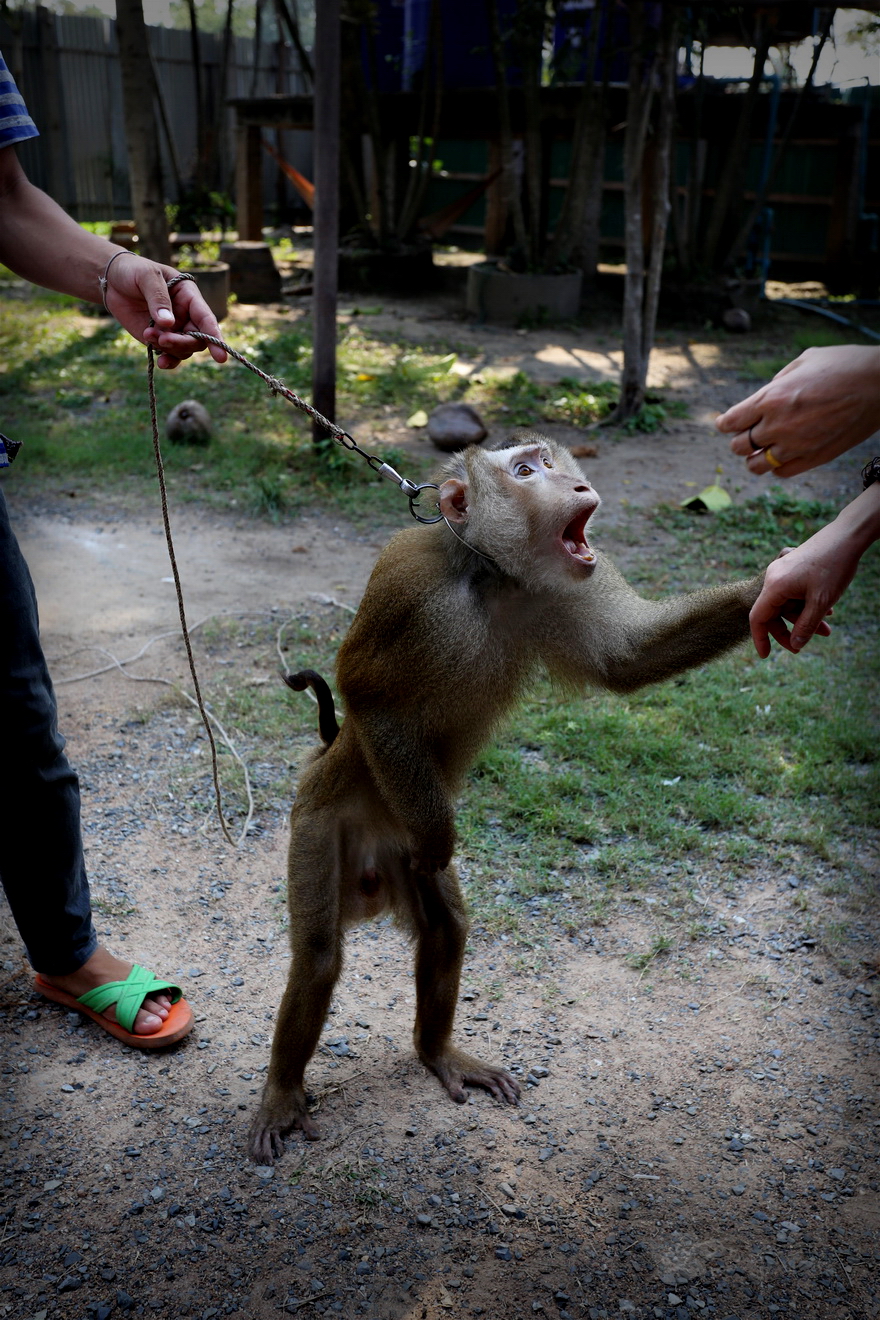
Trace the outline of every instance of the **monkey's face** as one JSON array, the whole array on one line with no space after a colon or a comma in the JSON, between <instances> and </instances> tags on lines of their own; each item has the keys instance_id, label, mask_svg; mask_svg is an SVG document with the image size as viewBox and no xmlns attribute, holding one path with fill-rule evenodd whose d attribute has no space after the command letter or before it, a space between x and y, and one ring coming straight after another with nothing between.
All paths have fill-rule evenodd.
<instances>
[{"instance_id":1,"label":"monkey's face","mask_svg":"<svg viewBox=\"0 0 880 1320\"><path fill-rule=\"evenodd\" d=\"M441 487L440 507L446 518L459 524L467 542L496 562L505 571L531 589L558 586L560 575L581 579L592 573L597 559L586 538L585 525L601 501L568 452L533 432L528 441L505 449L467 452L468 480L453 477Z\"/></svg>"}]
</instances>

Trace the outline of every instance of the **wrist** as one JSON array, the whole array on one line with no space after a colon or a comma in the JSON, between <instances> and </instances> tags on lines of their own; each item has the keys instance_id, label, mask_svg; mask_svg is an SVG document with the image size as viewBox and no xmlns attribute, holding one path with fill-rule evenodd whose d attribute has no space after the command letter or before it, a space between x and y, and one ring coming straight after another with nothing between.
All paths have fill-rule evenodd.
<instances>
[{"instance_id":1,"label":"wrist","mask_svg":"<svg viewBox=\"0 0 880 1320\"><path fill-rule=\"evenodd\" d=\"M117 259L127 255L138 256L128 248L120 247L116 247L107 260L102 273L98 277L98 283L101 294L101 299L106 310L108 310L106 298L110 280L110 271Z\"/></svg>"},{"instance_id":2,"label":"wrist","mask_svg":"<svg viewBox=\"0 0 880 1320\"><path fill-rule=\"evenodd\" d=\"M834 524L846 537L849 543L855 547L860 555L880 537L880 481L874 481L839 514Z\"/></svg>"}]
</instances>

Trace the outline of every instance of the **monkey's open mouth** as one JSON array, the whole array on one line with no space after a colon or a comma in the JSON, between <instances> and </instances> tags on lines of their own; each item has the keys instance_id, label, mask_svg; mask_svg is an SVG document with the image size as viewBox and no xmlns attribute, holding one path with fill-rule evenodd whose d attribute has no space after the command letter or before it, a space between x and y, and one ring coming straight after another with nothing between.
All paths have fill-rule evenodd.
<instances>
[{"instance_id":1,"label":"monkey's open mouth","mask_svg":"<svg viewBox=\"0 0 880 1320\"><path fill-rule=\"evenodd\" d=\"M588 564L592 565L595 561L595 553L587 541L585 534L585 527L594 509L591 508L580 513L566 526L561 535L562 544L569 555L583 564Z\"/></svg>"}]
</instances>

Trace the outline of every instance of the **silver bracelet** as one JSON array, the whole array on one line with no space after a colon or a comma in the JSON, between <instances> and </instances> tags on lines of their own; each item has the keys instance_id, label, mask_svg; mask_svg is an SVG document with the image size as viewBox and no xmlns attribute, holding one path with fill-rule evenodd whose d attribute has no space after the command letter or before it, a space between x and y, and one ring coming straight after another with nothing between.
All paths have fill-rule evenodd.
<instances>
[{"instance_id":1,"label":"silver bracelet","mask_svg":"<svg viewBox=\"0 0 880 1320\"><path fill-rule=\"evenodd\" d=\"M106 312L110 310L107 305L106 298L108 283L108 276L111 265L120 255L139 255L128 249L122 248L111 256L106 265L103 274L98 280L102 295L102 302Z\"/></svg>"}]
</instances>

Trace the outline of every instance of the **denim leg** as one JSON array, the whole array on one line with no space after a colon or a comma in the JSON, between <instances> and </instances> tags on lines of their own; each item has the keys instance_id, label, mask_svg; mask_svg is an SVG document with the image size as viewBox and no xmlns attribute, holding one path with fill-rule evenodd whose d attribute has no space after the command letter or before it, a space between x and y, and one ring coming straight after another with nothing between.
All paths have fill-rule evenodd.
<instances>
[{"instance_id":1,"label":"denim leg","mask_svg":"<svg viewBox=\"0 0 880 1320\"><path fill-rule=\"evenodd\" d=\"M95 951L97 940L92 926L89 890L84 863L80 822L79 782L64 753L64 741L57 729L57 711L54 693L40 644L37 605L31 577L9 522L4 496L0 489L0 879L34 970L60 976L79 968Z\"/></svg>"}]
</instances>

